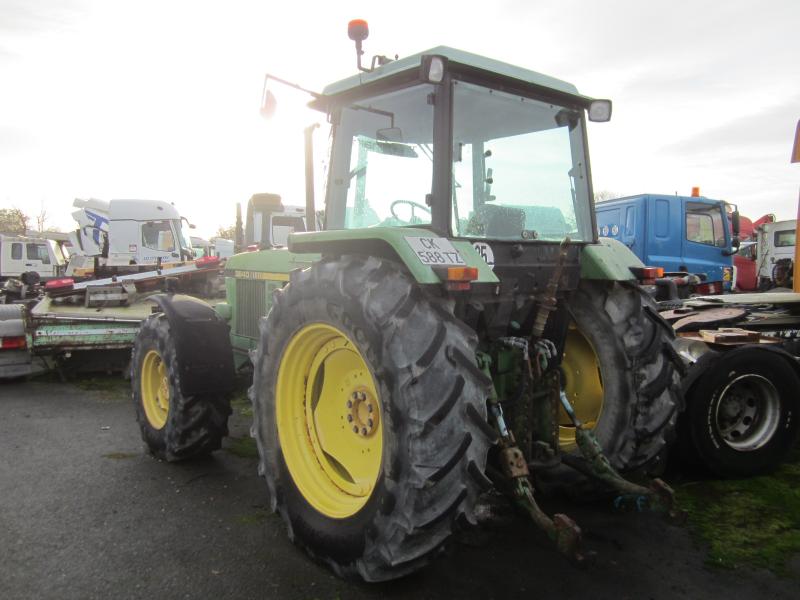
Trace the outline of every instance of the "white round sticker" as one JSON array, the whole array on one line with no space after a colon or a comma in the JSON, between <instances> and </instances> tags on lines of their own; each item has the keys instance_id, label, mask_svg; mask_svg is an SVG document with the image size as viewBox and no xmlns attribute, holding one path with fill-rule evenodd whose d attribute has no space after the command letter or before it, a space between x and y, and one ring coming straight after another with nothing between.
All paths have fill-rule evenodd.
<instances>
[{"instance_id":1,"label":"white round sticker","mask_svg":"<svg viewBox=\"0 0 800 600\"><path fill-rule=\"evenodd\" d=\"M488 243L482 242L473 242L473 247L481 256L488 265L493 269L495 265L494 256L493 252L491 248Z\"/></svg>"},{"instance_id":2,"label":"white round sticker","mask_svg":"<svg viewBox=\"0 0 800 600\"><path fill-rule=\"evenodd\" d=\"M609 229L608 225L604 225L602 228L602 236L607 237L609 233Z\"/></svg>"}]
</instances>

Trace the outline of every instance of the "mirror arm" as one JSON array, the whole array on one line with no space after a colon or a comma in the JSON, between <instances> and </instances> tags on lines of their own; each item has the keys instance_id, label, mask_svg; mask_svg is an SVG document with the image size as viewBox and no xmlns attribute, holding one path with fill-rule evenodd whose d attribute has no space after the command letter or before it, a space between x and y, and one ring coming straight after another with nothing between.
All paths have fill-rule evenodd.
<instances>
[{"instance_id":1,"label":"mirror arm","mask_svg":"<svg viewBox=\"0 0 800 600\"><path fill-rule=\"evenodd\" d=\"M726 249L722 251L722 256L731 256L737 253L740 247L741 243L738 237L734 237L731 244L731 249Z\"/></svg>"},{"instance_id":2,"label":"mirror arm","mask_svg":"<svg viewBox=\"0 0 800 600\"><path fill-rule=\"evenodd\" d=\"M312 91L308 89L304 88L297 84L288 81L268 73L265 75L264 86L262 96L262 104L266 95L267 89L267 84L269 79L272 79L278 82L301 91L307 93L313 97L318 100L323 98L323 95L317 92Z\"/></svg>"}]
</instances>

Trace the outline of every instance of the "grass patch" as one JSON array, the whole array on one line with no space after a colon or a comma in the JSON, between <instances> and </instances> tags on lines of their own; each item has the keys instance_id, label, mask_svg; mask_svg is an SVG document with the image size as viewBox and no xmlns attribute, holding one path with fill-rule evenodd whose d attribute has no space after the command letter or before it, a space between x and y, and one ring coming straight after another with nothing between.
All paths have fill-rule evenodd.
<instances>
[{"instance_id":1,"label":"grass patch","mask_svg":"<svg viewBox=\"0 0 800 600\"><path fill-rule=\"evenodd\" d=\"M87 391L93 391L119 393L123 393L127 394L130 390L130 382L126 380L120 375L94 375L96 376L78 378L71 382L78 387Z\"/></svg>"},{"instance_id":2,"label":"grass patch","mask_svg":"<svg viewBox=\"0 0 800 600\"><path fill-rule=\"evenodd\" d=\"M252 405L247 395L248 391L247 387L239 387L234 393L231 399L231 406L234 411L243 416L252 417L253 413Z\"/></svg>"},{"instance_id":3,"label":"grass patch","mask_svg":"<svg viewBox=\"0 0 800 600\"><path fill-rule=\"evenodd\" d=\"M239 438L233 437L229 438L229 445L224 449L232 454L241 458L258 458L258 452L255 440L247 435Z\"/></svg>"},{"instance_id":4,"label":"grass patch","mask_svg":"<svg viewBox=\"0 0 800 600\"><path fill-rule=\"evenodd\" d=\"M790 459L771 475L741 480L701 481L680 484L676 494L680 507L687 511L689 528L694 538L709 547L707 564L732 569L742 566L767 569L781 576L789 576L787 564L793 555L800 553L800 448Z\"/></svg>"}]
</instances>

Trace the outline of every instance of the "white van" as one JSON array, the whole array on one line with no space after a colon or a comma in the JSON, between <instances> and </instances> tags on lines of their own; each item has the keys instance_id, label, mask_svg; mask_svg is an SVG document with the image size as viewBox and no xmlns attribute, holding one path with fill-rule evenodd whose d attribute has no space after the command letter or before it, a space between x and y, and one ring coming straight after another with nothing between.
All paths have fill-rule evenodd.
<instances>
[{"instance_id":1,"label":"white van","mask_svg":"<svg viewBox=\"0 0 800 600\"><path fill-rule=\"evenodd\" d=\"M42 280L57 278L64 273L66 261L59 245L53 240L32 238L23 236L0 234L0 280L5 280L11 278L19 278L24 272L36 272Z\"/></svg>"}]
</instances>

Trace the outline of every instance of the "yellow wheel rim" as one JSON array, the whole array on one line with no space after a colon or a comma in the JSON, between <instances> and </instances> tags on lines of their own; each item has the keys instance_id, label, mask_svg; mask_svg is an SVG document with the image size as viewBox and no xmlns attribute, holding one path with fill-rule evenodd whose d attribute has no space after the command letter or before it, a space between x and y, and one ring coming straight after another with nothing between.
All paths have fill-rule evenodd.
<instances>
[{"instance_id":1,"label":"yellow wheel rim","mask_svg":"<svg viewBox=\"0 0 800 600\"><path fill-rule=\"evenodd\" d=\"M353 341L336 327L322 323L313 323L302 328L291 338L283 354L277 376L275 395L278 436L285 462L295 484L303 496L317 511L331 518L346 518L358 512L370 498L378 479L382 461L383 437L380 400L371 371Z\"/></svg>"},{"instance_id":2,"label":"yellow wheel rim","mask_svg":"<svg viewBox=\"0 0 800 600\"><path fill-rule=\"evenodd\" d=\"M170 397L168 376L166 366L157 350L150 350L144 357L141 370L141 398L146 417L153 429L160 429L165 426L169 410Z\"/></svg>"},{"instance_id":3,"label":"yellow wheel rim","mask_svg":"<svg viewBox=\"0 0 800 600\"><path fill-rule=\"evenodd\" d=\"M600 364L595 351L587 339L575 326L571 325L567 335L561 367L564 375L564 390L575 411L577 418L589 428L594 428L599 420L603 408L604 394L600 369ZM575 429L565 411L560 407L559 418L559 442L562 449L567 451L576 448Z\"/></svg>"}]
</instances>

